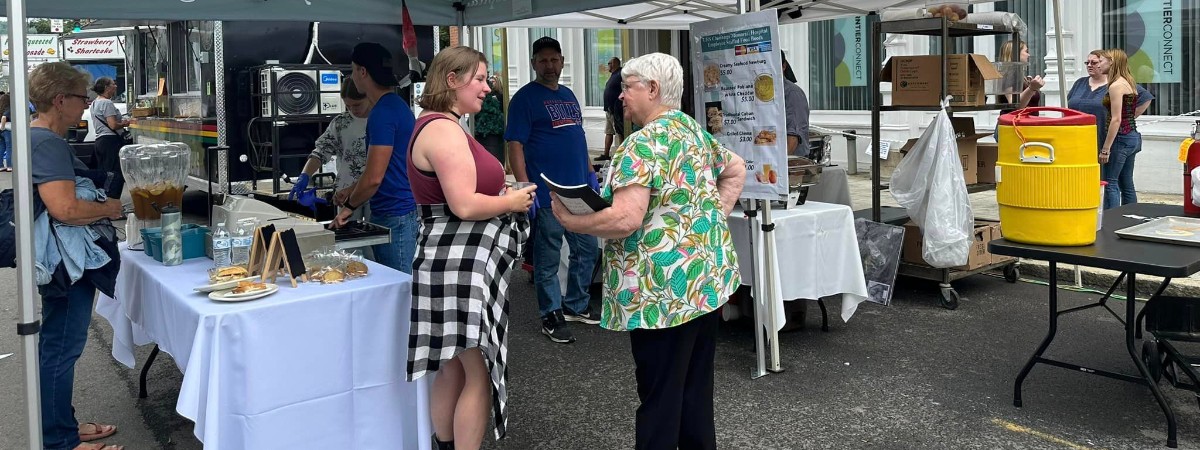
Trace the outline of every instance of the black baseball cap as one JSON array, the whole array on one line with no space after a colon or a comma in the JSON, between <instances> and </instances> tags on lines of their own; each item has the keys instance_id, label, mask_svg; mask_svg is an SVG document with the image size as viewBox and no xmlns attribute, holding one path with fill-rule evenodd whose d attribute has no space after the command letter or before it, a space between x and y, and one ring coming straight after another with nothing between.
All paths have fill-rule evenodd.
<instances>
[{"instance_id":1,"label":"black baseball cap","mask_svg":"<svg viewBox=\"0 0 1200 450\"><path fill-rule=\"evenodd\" d=\"M562 51L560 43L555 39L547 36L537 39L532 45L532 50L531 54L534 55L545 49L552 49L561 55Z\"/></svg>"},{"instance_id":2,"label":"black baseball cap","mask_svg":"<svg viewBox=\"0 0 1200 450\"><path fill-rule=\"evenodd\" d=\"M364 67L372 80L377 84L383 87L393 87L399 85L394 66L391 52L381 45L373 42L364 42L356 45L352 50L351 61L358 66ZM405 73L408 68L403 68Z\"/></svg>"}]
</instances>

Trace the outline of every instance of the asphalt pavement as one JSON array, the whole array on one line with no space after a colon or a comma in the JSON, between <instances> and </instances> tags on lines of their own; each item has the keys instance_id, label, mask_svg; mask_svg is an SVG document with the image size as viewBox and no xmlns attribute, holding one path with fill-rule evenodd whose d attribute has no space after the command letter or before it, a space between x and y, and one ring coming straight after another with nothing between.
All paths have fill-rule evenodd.
<instances>
[{"instance_id":1,"label":"asphalt pavement","mask_svg":"<svg viewBox=\"0 0 1200 450\"><path fill-rule=\"evenodd\" d=\"M936 283L901 279L892 306L864 304L847 324L832 315L830 332L819 331L819 310L810 302L806 329L781 335L783 372L751 380L754 359L752 326L743 321L721 324L714 383L719 448L780 449L1165 449L1166 426L1162 414L1146 387L1041 364L1026 380L1024 408L1012 406L1014 377L1047 331L1047 287L1031 282L1012 284L986 274L955 282L963 301L955 312L938 307ZM553 344L539 333L534 293L526 273L518 271L512 284L509 435L502 443L487 439L486 449L631 449L637 398L627 335L590 326L573 326L579 341L571 345ZM200 449L191 424L174 410L182 376L169 355L162 355L150 371L149 399L137 399L137 370L125 367L111 358L111 328L97 315L76 372L75 404L80 420L118 424L120 431L107 441L135 449ZM1090 309L1064 318L1048 355L1102 369L1131 373L1136 371L1125 349L1123 325L1102 309ZM17 353L0 361L0 449L24 449L26 438L23 414L24 391L19 340L10 326L17 320L15 270L0 270L0 318L9 325L0 336L0 354ZM1180 448L1200 449L1200 410L1194 395L1162 383L1180 421ZM1083 304L1096 296L1064 290L1060 297L1063 308ZM150 347L138 351L139 370ZM0 174L0 188L9 185L8 174ZM829 311L839 311L836 299Z\"/></svg>"}]
</instances>

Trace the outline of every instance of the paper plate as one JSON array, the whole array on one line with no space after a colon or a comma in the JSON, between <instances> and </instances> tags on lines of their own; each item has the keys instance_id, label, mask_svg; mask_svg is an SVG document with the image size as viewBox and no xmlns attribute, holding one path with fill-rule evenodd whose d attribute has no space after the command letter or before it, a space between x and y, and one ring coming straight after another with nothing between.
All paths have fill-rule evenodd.
<instances>
[{"instance_id":1,"label":"paper plate","mask_svg":"<svg viewBox=\"0 0 1200 450\"><path fill-rule=\"evenodd\" d=\"M225 302L234 302L247 301L261 298L272 294L278 291L278 286L274 284L267 284L268 288L262 291L240 294L232 294L232 289L217 291L209 294L210 300Z\"/></svg>"},{"instance_id":2,"label":"paper plate","mask_svg":"<svg viewBox=\"0 0 1200 450\"><path fill-rule=\"evenodd\" d=\"M252 280L260 277L257 276L251 276L249 277L241 278L194 288L195 291L202 292L212 292L231 289L237 287L239 282Z\"/></svg>"}]
</instances>

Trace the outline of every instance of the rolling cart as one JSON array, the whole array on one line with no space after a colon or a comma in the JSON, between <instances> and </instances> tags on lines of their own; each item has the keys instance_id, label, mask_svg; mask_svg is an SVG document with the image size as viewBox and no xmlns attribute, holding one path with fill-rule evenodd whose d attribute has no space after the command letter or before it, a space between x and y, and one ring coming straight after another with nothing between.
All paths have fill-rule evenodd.
<instances>
[{"instance_id":1,"label":"rolling cart","mask_svg":"<svg viewBox=\"0 0 1200 450\"><path fill-rule=\"evenodd\" d=\"M869 217L872 221L902 226L909 219L902 208L881 206L881 191L889 189L887 185L882 184L880 171L881 113L892 111L939 111L941 106L884 106L880 87L881 79L879 71L884 65L882 42L887 34L921 35L940 38L941 72L946 73L947 55L951 53L952 39L992 35L1011 35L1015 47L1019 48L1020 37L1018 31L1010 27L954 22L944 18L917 19L877 22L872 23L871 53L875 66L871 71L872 99L872 151L871 155L872 205ZM1014 283L1020 278L1016 259L1010 261L998 262L967 270L947 268L936 268L925 265L902 262L898 271L898 275L940 282L939 305L952 310L958 307L960 296L951 283L968 276L987 271L1002 268L1006 280ZM1016 104L987 104L979 106L959 107L948 107L948 113L1016 109ZM979 183L966 186L968 193L972 193L996 189L994 184ZM948 77L942 77L941 98L945 97L948 90ZM855 214L861 218L866 214Z\"/></svg>"},{"instance_id":2,"label":"rolling cart","mask_svg":"<svg viewBox=\"0 0 1200 450\"><path fill-rule=\"evenodd\" d=\"M1191 356L1183 354L1172 342L1200 342L1200 298L1164 296L1154 296L1143 309L1146 330L1152 336L1144 340L1141 354L1141 358L1153 380L1158 382L1165 377L1173 387L1193 391L1200 405L1200 375L1197 374L1196 367L1200 366L1200 356Z\"/></svg>"}]
</instances>

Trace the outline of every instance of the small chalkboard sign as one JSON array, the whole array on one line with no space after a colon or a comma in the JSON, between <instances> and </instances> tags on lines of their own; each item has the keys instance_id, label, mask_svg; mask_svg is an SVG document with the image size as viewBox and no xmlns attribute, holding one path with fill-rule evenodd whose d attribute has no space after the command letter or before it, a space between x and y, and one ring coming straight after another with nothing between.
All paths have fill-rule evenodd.
<instances>
[{"instance_id":1,"label":"small chalkboard sign","mask_svg":"<svg viewBox=\"0 0 1200 450\"><path fill-rule=\"evenodd\" d=\"M280 233L284 251L285 264L293 278L299 278L304 279L307 271L303 261L303 256L298 243L296 234L294 229L289 229Z\"/></svg>"},{"instance_id":2,"label":"small chalkboard sign","mask_svg":"<svg viewBox=\"0 0 1200 450\"><path fill-rule=\"evenodd\" d=\"M249 263L247 269L249 274L253 276L260 269L266 264L266 258L268 249L276 230L274 224L270 224L256 229L253 238L252 246L249 258Z\"/></svg>"},{"instance_id":3,"label":"small chalkboard sign","mask_svg":"<svg viewBox=\"0 0 1200 450\"><path fill-rule=\"evenodd\" d=\"M292 287L297 287L296 278L307 282L306 271L294 229L289 229L281 232L274 233L267 251L262 278L263 282L274 282L281 269L289 277Z\"/></svg>"}]
</instances>

